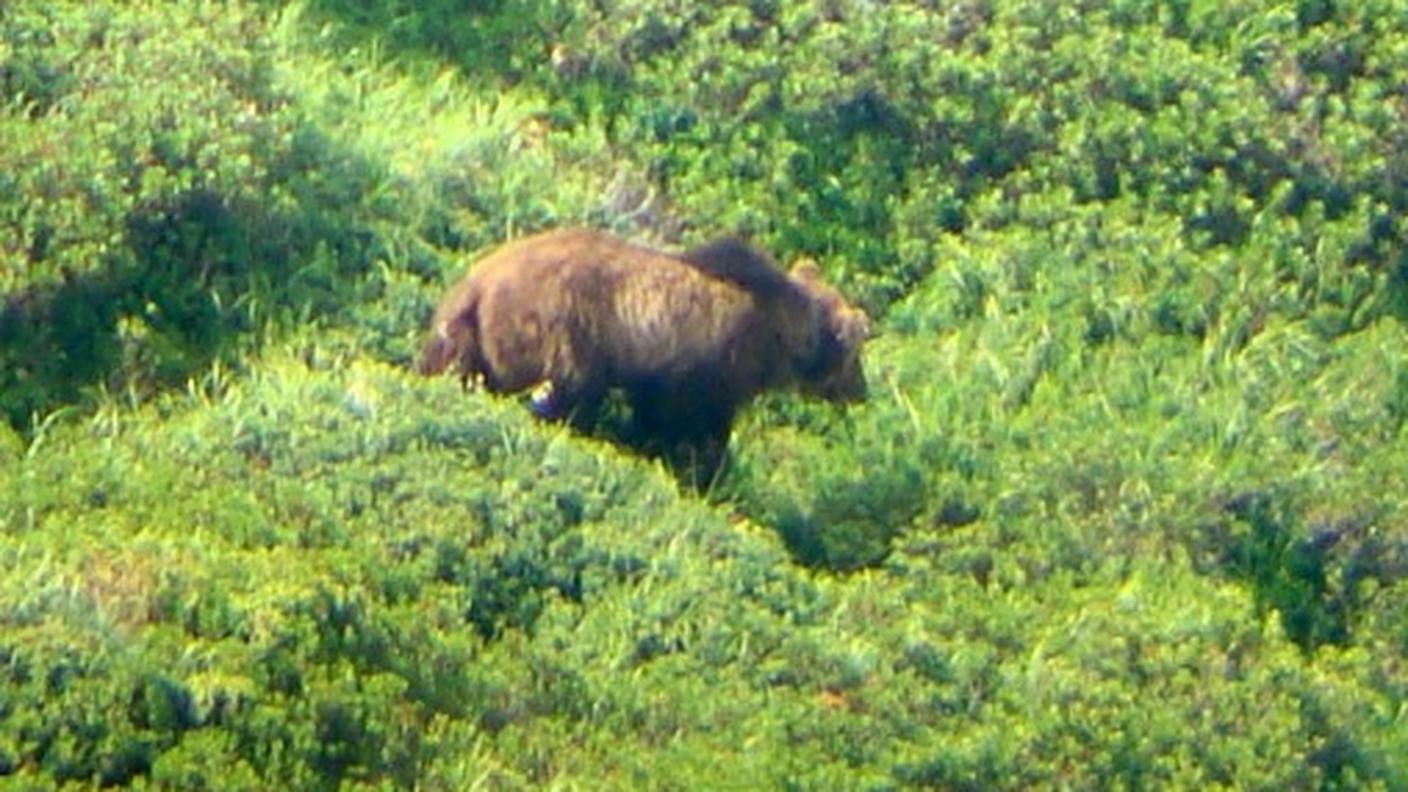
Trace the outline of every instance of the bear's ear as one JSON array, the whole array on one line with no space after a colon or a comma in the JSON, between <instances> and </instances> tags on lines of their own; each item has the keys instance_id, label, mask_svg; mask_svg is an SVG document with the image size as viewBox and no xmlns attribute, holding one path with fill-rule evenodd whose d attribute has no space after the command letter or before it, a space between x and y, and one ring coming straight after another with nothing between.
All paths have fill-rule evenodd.
<instances>
[{"instance_id":1,"label":"bear's ear","mask_svg":"<svg viewBox=\"0 0 1408 792\"><path fill-rule=\"evenodd\" d=\"M815 282L821 279L821 271L816 261L809 258L802 258L797 261L791 269L791 275L798 280L807 283Z\"/></svg>"}]
</instances>

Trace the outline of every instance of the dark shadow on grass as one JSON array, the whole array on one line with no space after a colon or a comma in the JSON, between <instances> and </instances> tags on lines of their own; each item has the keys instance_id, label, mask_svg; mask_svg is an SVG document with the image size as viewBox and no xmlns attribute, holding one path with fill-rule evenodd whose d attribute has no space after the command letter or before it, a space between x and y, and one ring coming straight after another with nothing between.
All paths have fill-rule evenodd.
<instances>
[{"instance_id":1,"label":"dark shadow on grass","mask_svg":"<svg viewBox=\"0 0 1408 792\"><path fill-rule=\"evenodd\" d=\"M1358 612L1366 605L1360 581L1373 579L1386 589L1405 576L1404 547L1383 540L1368 529L1376 522L1369 514L1350 514L1306 523L1287 502L1287 496L1272 489L1242 492L1224 498L1219 506L1228 522L1214 527L1210 538L1220 550L1219 565L1224 573L1249 585L1260 611L1277 611L1287 635L1306 653L1326 644L1352 645Z\"/></svg>"},{"instance_id":2,"label":"dark shadow on grass","mask_svg":"<svg viewBox=\"0 0 1408 792\"><path fill-rule=\"evenodd\" d=\"M298 132L303 141L266 164L284 194L294 198L279 205L221 194L212 188L196 187L173 193L154 205L142 206L125 218L125 240L87 270L0 296L0 415L17 430L30 430L36 419L63 406L84 403L96 387L142 395L182 383L218 358L231 358L273 322L288 317L313 316L332 320L356 303L352 298L377 251L377 241L345 204L346 195L359 195L374 176L374 166L337 152L331 142L309 128Z\"/></svg>"}]
</instances>

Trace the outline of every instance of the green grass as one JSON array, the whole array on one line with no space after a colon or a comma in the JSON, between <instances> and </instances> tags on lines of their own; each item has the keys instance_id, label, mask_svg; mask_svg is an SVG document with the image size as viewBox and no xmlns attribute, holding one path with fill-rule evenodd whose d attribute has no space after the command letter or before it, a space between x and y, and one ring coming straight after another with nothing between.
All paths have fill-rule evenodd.
<instances>
[{"instance_id":1,"label":"green grass","mask_svg":"<svg viewBox=\"0 0 1408 792\"><path fill-rule=\"evenodd\" d=\"M0 429L0 777L22 788L700 788L1397 788L1408 785L1406 526L1408 202L1404 2L1266 4L988 1L954 4L757 2L690 6L660 3L143 3L15 3L0 8ZM775 394L750 407L735 427L732 464L709 493L684 491L660 464L532 418L523 405L408 373L433 302L482 250L531 230L579 222L668 246L741 231L787 261L806 254L875 315L867 402L847 410Z\"/></svg>"}]
</instances>

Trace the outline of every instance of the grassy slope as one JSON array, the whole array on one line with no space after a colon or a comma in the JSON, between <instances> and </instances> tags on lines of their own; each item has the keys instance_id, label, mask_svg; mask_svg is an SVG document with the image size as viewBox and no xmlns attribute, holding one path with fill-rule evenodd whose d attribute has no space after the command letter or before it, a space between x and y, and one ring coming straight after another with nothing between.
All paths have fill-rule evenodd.
<instances>
[{"instance_id":1,"label":"grassy slope","mask_svg":"<svg viewBox=\"0 0 1408 792\"><path fill-rule=\"evenodd\" d=\"M1408 76L1392 2L1352 12L1195 3L1160 10L1105 3L1083 23L1044 3L958 4L939 14L912 7L623 4L609 17L568 4L538 3L509 48L482 44L524 17L490 10L461 25L385 3L365 12L316 1L295 14L150 5L131 12L7 11L6 91L26 96L3 119L7 179L50 204L0 198L19 243L3 247L6 296L33 343L0 350L9 362L52 343L70 355L6 384L11 416L84 398L87 411L2 440L0 772L34 780L308 785L336 780L509 788L538 784L849 788L866 785L1406 784L1404 438L1402 143L1391 89ZM752 230L783 256L812 253L880 315L885 333L871 348L872 402L847 414L778 397L749 413L735 436L739 462L713 506L679 495L661 470L532 420L519 408L403 373L425 311L467 254L523 227L589 221L650 238L696 238L722 226ZM77 342L49 329L86 301L116 306ZM153 140L87 130L114 113ZM839 568L884 561L850 576L809 571L790 559ZM151 395L195 372L186 394ZM193 94L208 112L170 115ZM99 350L74 377L73 350ZM146 32L184 30L172 45Z\"/></svg>"}]
</instances>

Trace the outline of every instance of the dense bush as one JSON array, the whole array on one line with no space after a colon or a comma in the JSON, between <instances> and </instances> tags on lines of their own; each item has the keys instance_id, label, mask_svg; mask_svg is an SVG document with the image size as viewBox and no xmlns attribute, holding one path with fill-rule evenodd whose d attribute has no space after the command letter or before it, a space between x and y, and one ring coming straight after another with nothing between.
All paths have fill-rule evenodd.
<instances>
[{"instance_id":1,"label":"dense bush","mask_svg":"<svg viewBox=\"0 0 1408 792\"><path fill-rule=\"evenodd\" d=\"M0 347L0 389L6 418L18 425L75 397L84 386L107 385L118 392L180 382L231 349L235 334L255 330L284 312L331 312L350 292L336 283L366 266L368 241L358 234L357 208L372 179L363 167L337 153L333 144L305 121L286 92L275 85L273 47L257 18L247 12L171 4L100 6L61 4L23 4L4 12L6 46L0 64L7 111L0 119L0 170L6 174L0 209L6 243L0 249L3 343Z\"/></svg>"},{"instance_id":2,"label":"dense bush","mask_svg":"<svg viewBox=\"0 0 1408 792\"><path fill-rule=\"evenodd\" d=\"M1235 784L1401 782L1390 646L1298 651L1237 580L1202 575L1187 552L1166 543L1143 554L1062 552L1066 530L993 519L908 532L884 569L847 580L816 578L788 565L776 539L679 496L663 472L539 425L516 407L462 394L450 383L428 387L381 366L339 363L312 346L291 358L265 359L251 380L135 413L118 408L43 436L41 452L3 480L5 716L0 722L0 763L21 778L215 788L369 783L526 786L556 781L627 787L708 784L730 786Z\"/></svg>"},{"instance_id":3,"label":"dense bush","mask_svg":"<svg viewBox=\"0 0 1408 792\"><path fill-rule=\"evenodd\" d=\"M979 0L949 3L790 2L178 3L0 5L0 528L0 779L20 786L590 788L1408 787L1408 636L1404 324L1408 319L1408 6L1401 1L1266 3ZM432 301L479 250L528 230L579 221L664 244L688 244L725 230L751 234L785 261L809 254L874 313L879 332L866 351L871 399L847 411L776 395L740 417L730 466L704 497L682 491L660 465L530 418L518 405L405 373Z\"/></svg>"}]
</instances>

